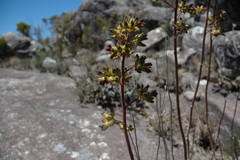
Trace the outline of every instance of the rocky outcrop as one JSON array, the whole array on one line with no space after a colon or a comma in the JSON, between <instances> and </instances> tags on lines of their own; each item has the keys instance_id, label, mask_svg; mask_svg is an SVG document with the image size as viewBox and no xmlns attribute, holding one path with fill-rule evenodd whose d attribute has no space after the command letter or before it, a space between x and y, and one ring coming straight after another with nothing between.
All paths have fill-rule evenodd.
<instances>
[{"instance_id":1,"label":"rocky outcrop","mask_svg":"<svg viewBox=\"0 0 240 160\"><path fill-rule=\"evenodd\" d=\"M76 26L70 29L65 30L65 37L68 39L74 39L73 35L78 35L78 37L85 37L83 44L84 43L91 43L91 40L94 40L94 44L98 45L102 49L104 42L110 38L111 34L108 29L115 27L117 21L123 20L123 15L132 15L135 13L137 13L139 17L147 22L146 26L149 30L157 28L161 24L169 24L172 14L172 9L170 8L154 6L151 1L145 0L139 1L141 0L130 0L132 1L126 0L120 0L122 1L114 0L107 0L109 1L101 0L88 0L83 2L77 11L73 13L71 13L71 17L68 24L76 24ZM64 19L64 15L62 15L59 20ZM76 41L77 36L74 40Z\"/></svg>"},{"instance_id":2,"label":"rocky outcrop","mask_svg":"<svg viewBox=\"0 0 240 160\"><path fill-rule=\"evenodd\" d=\"M44 50L45 48L45 47L36 41L30 38L23 35L16 34L11 32L8 32L2 35L7 42L10 47L13 48L14 52L14 54L20 57L32 56L32 55L36 53L37 50Z\"/></svg>"}]
</instances>

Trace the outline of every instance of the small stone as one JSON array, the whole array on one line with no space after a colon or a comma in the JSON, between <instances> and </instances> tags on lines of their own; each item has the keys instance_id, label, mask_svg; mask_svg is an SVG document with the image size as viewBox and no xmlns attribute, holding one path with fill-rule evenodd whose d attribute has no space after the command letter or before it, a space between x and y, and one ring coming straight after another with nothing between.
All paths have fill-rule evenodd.
<instances>
[{"instance_id":1,"label":"small stone","mask_svg":"<svg viewBox=\"0 0 240 160\"><path fill-rule=\"evenodd\" d=\"M194 91L192 91L188 90L188 91L183 92L184 97L188 99L186 100L192 101L192 100L194 97ZM196 101L200 101L200 96L198 92L195 99Z\"/></svg>"},{"instance_id":2,"label":"small stone","mask_svg":"<svg viewBox=\"0 0 240 160\"><path fill-rule=\"evenodd\" d=\"M94 142L92 142L91 141L90 146L96 147L98 145Z\"/></svg>"},{"instance_id":3,"label":"small stone","mask_svg":"<svg viewBox=\"0 0 240 160\"><path fill-rule=\"evenodd\" d=\"M107 147L108 146L107 143L103 142L101 142L97 144L99 147Z\"/></svg>"},{"instance_id":4,"label":"small stone","mask_svg":"<svg viewBox=\"0 0 240 160\"><path fill-rule=\"evenodd\" d=\"M69 124L74 124L74 121L69 121Z\"/></svg>"},{"instance_id":5,"label":"small stone","mask_svg":"<svg viewBox=\"0 0 240 160\"><path fill-rule=\"evenodd\" d=\"M71 158L76 158L80 156L79 152L72 152Z\"/></svg>"}]
</instances>

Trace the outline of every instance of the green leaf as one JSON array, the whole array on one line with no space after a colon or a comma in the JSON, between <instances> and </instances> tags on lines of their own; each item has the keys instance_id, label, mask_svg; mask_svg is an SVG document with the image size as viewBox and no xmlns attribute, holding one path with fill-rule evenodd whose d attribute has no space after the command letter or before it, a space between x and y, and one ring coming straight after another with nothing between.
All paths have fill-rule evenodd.
<instances>
[{"instance_id":1,"label":"green leaf","mask_svg":"<svg viewBox=\"0 0 240 160\"><path fill-rule=\"evenodd\" d=\"M148 85L144 87L143 85L139 85L138 83L137 88L136 90L139 95L140 98L143 99L148 102L153 103L154 101L153 102L154 96L155 98L158 94L156 91L156 90L149 92L148 93L149 85Z\"/></svg>"},{"instance_id":2,"label":"green leaf","mask_svg":"<svg viewBox=\"0 0 240 160\"><path fill-rule=\"evenodd\" d=\"M140 58L138 54L137 54L134 59L135 65L135 70L139 73L143 72L141 71L148 73L149 73L152 71L150 70L152 65L151 63L145 63L146 57L147 56L141 56Z\"/></svg>"}]
</instances>

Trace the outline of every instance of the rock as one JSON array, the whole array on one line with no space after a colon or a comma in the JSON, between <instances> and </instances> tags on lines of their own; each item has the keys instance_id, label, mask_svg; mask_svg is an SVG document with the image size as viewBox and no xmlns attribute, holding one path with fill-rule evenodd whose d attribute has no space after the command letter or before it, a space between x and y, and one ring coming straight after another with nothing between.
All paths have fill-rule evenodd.
<instances>
[{"instance_id":1,"label":"rock","mask_svg":"<svg viewBox=\"0 0 240 160\"><path fill-rule=\"evenodd\" d=\"M178 56L177 54L178 61L178 65L182 65L186 63L189 58L196 53L196 50L192 48L187 49L183 50L180 50L180 48L176 49L178 50ZM167 51L167 55L173 62L175 61L174 54L174 50L169 50Z\"/></svg>"},{"instance_id":2,"label":"rock","mask_svg":"<svg viewBox=\"0 0 240 160\"><path fill-rule=\"evenodd\" d=\"M8 32L2 35L2 37L4 37L6 41L7 41L9 46L13 48L15 50L24 50L28 48L31 44L31 39L28 37L21 35L10 32Z\"/></svg>"},{"instance_id":3,"label":"rock","mask_svg":"<svg viewBox=\"0 0 240 160\"><path fill-rule=\"evenodd\" d=\"M146 46L144 47L137 47L137 51L142 52L148 50L148 49L156 47L157 45L161 45L168 36L166 32L160 27L159 27L155 29L154 29L147 33L147 38L149 39L142 41Z\"/></svg>"},{"instance_id":4,"label":"rock","mask_svg":"<svg viewBox=\"0 0 240 160\"><path fill-rule=\"evenodd\" d=\"M83 48L79 50L78 50L76 54L76 56L87 54L90 52L88 49Z\"/></svg>"},{"instance_id":5,"label":"rock","mask_svg":"<svg viewBox=\"0 0 240 160\"><path fill-rule=\"evenodd\" d=\"M73 65L80 66L80 63L74 58L72 59Z\"/></svg>"},{"instance_id":6,"label":"rock","mask_svg":"<svg viewBox=\"0 0 240 160\"><path fill-rule=\"evenodd\" d=\"M187 100L192 101L194 97L194 93L196 92L189 90L186 91L185 92L184 90L183 95ZM200 94L197 94L195 100L196 101L200 101Z\"/></svg>"},{"instance_id":7,"label":"rock","mask_svg":"<svg viewBox=\"0 0 240 160\"><path fill-rule=\"evenodd\" d=\"M30 43L32 44L28 47L28 51L33 53L37 51L37 50L44 51L45 49L45 47L41 44L38 42L34 40L33 41L32 39Z\"/></svg>"},{"instance_id":8,"label":"rock","mask_svg":"<svg viewBox=\"0 0 240 160\"><path fill-rule=\"evenodd\" d=\"M107 49L109 45L114 46L115 46L114 42L110 40L106 41L105 41L103 49L100 51L100 55L104 55L109 54L109 53L110 52L105 50Z\"/></svg>"},{"instance_id":9,"label":"rock","mask_svg":"<svg viewBox=\"0 0 240 160\"><path fill-rule=\"evenodd\" d=\"M204 27L200 26L195 26L197 27L190 28L187 34L184 34L182 41L183 50L186 49L192 48L196 50L198 54L202 52L202 48L201 43L202 45L202 39L204 31ZM209 34L207 34L206 39L206 44L209 44ZM209 53L207 52L208 50L208 46L210 45L206 45L205 50L206 48L205 53Z\"/></svg>"},{"instance_id":10,"label":"rock","mask_svg":"<svg viewBox=\"0 0 240 160\"><path fill-rule=\"evenodd\" d=\"M108 55L100 55L96 58L96 62L100 62L109 61L110 59L110 54Z\"/></svg>"},{"instance_id":11,"label":"rock","mask_svg":"<svg viewBox=\"0 0 240 160\"><path fill-rule=\"evenodd\" d=\"M145 20L146 24L146 27L150 29L154 29L157 28L159 23L162 24L169 24L170 20L173 14L173 12L172 8L160 7L158 7L147 4L143 8L139 10L137 14L140 18Z\"/></svg>"},{"instance_id":12,"label":"rock","mask_svg":"<svg viewBox=\"0 0 240 160\"><path fill-rule=\"evenodd\" d=\"M41 66L47 70L52 71L56 69L58 65L57 64L56 60L55 60L50 57L46 57L43 62L42 64L43 65Z\"/></svg>"},{"instance_id":13,"label":"rock","mask_svg":"<svg viewBox=\"0 0 240 160\"><path fill-rule=\"evenodd\" d=\"M216 54L215 59L217 63L219 68L226 68L226 70L230 70L232 73L227 76L230 77L234 78L239 75L240 75L240 46L239 48L240 42L240 31L230 31L225 33L225 36L220 36L216 38L213 45L214 49L214 53Z\"/></svg>"},{"instance_id":14,"label":"rock","mask_svg":"<svg viewBox=\"0 0 240 160\"><path fill-rule=\"evenodd\" d=\"M99 53L96 59L96 63L97 62L109 61L110 60L110 56L109 51L106 51L106 50L109 45L114 46L115 46L114 42L110 40L109 40L104 43L104 47Z\"/></svg>"},{"instance_id":15,"label":"rock","mask_svg":"<svg viewBox=\"0 0 240 160\"><path fill-rule=\"evenodd\" d=\"M62 54L63 59L64 58L68 58L73 57L75 56L71 53L66 53Z\"/></svg>"},{"instance_id":16,"label":"rock","mask_svg":"<svg viewBox=\"0 0 240 160\"><path fill-rule=\"evenodd\" d=\"M213 44L215 57L215 61L217 62L218 70L218 76L220 83L225 84L227 85L229 89L234 88L239 88L239 84L235 86L232 82L236 80L236 79L240 74L240 46L239 48L240 42L240 31L230 31L225 33L225 36L221 36L217 37ZM237 80L236 83L238 83Z\"/></svg>"},{"instance_id":17,"label":"rock","mask_svg":"<svg viewBox=\"0 0 240 160\"><path fill-rule=\"evenodd\" d=\"M87 77L87 70L85 66L71 66L69 67L70 73L70 77L72 77L74 79L79 79L83 77Z\"/></svg>"},{"instance_id":18,"label":"rock","mask_svg":"<svg viewBox=\"0 0 240 160\"><path fill-rule=\"evenodd\" d=\"M20 57L32 56L32 55L36 54L37 49L38 50L43 51L45 50L45 47L41 44L36 41L31 39L31 38L21 35L10 32L8 32L3 35L3 36L7 42L9 46L13 48L16 55Z\"/></svg>"}]
</instances>

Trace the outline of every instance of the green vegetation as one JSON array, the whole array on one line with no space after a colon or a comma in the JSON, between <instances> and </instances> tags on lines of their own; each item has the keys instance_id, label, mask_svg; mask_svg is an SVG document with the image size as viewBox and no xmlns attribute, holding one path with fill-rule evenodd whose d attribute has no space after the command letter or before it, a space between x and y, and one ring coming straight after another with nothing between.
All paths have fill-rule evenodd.
<instances>
[{"instance_id":1,"label":"green vegetation","mask_svg":"<svg viewBox=\"0 0 240 160\"><path fill-rule=\"evenodd\" d=\"M4 58L9 57L13 55L13 50L7 43L7 42L3 36L1 39L0 37L0 58Z\"/></svg>"},{"instance_id":2,"label":"green vegetation","mask_svg":"<svg viewBox=\"0 0 240 160\"><path fill-rule=\"evenodd\" d=\"M30 32L31 26L23 22L21 22L17 24L17 29L15 30L19 31L22 35L29 37L30 36Z\"/></svg>"}]
</instances>

